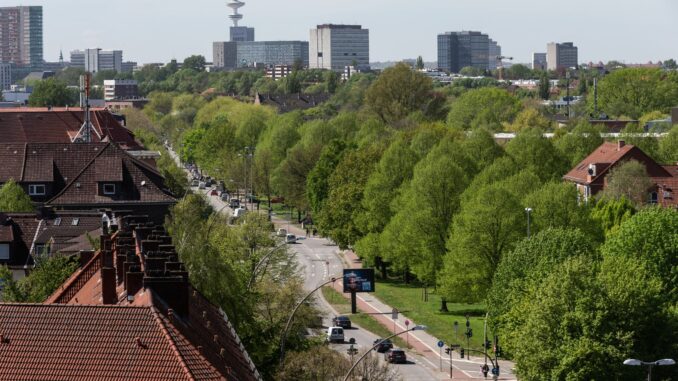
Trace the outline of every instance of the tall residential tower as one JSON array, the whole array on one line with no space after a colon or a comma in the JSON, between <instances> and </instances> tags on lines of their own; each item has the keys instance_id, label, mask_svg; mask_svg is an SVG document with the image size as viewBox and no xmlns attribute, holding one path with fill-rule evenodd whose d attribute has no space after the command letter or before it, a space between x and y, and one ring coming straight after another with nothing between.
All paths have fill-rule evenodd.
<instances>
[{"instance_id":1,"label":"tall residential tower","mask_svg":"<svg viewBox=\"0 0 678 381\"><path fill-rule=\"evenodd\" d=\"M571 42L557 43L553 42L547 44L547 58L546 56L548 70L560 70L578 66L578 48Z\"/></svg>"},{"instance_id":2,"label":"tall residential tower","mask_svg":"<svg viewBox=\"0 0 678 381\"><path fill-rule=\"evenodd\" d=\"M0 7L0 62L11 63L19 66L32 67L40 67L43 62L43 14L41 6L20 6L16 7Z\"/></svg>"}]
</instances>

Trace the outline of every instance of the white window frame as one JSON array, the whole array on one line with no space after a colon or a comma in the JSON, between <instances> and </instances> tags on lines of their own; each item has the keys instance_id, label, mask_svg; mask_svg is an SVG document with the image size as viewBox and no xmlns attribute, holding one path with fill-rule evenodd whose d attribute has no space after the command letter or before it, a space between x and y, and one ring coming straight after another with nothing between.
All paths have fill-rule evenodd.
<instances>
[{"instance_id":1,"label":"white window frame","mask_svg":"<svg viewBox=\"0 0 678 381\"><path fill-rule=\"evenodd\" d=\"M8 243L0 243L0 260L9 260L11 255L10 252L10 244Z\"/></svg>"},{"instance_id":2,"label":"white window frame","mask_svg":"<svg viewBox=\"0 0 678 381\"><path fill-rule=\"evenodd\" d=\"M45 184L29 184L29 196L44 196L46 193L46 188ZM40 187L42 188L42 192L38 192L38 191L39 186Z\"/></svg>"},{"instance_id":3,"label":"white window frame","mask_svg":"<svg viewBox=\"0 0 678 381\"><path fill-rule=\"evenodd\" d=\"M651 204L658 204L659 202L659 193L654 191L650 193L649 202Z\"/></svg>"},{"instance_id":4,"label":"white window frame","mask_svg":"<svg viewBox=\"0 0 678 381\"><path fill-rule=\"evenodd\" d=\"M115 195L116 193L116 184L108 183L104 183L102 186L102 190L104 195ZM113 187L112 193L111 191L107 191L107 187Z\"/></svg>"}]
</instances>

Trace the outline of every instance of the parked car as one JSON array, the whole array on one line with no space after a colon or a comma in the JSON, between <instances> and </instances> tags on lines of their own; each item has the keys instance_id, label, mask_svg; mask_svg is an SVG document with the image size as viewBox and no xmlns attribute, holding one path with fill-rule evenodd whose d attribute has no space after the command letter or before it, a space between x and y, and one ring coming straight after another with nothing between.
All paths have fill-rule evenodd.
<instances>
[{"instance_id":1,"label":"parked car","mask_svg":"<svg viewBox=\"0 0 678 381\"><path fill-rule=\"evenodd\" d=\"M211 196L218 196L218 193L216 189L212 189L210 193Z\"/></svg>"},{"instance_id":2,"label":"parked car","mask_svg":"<svg viewBox=\"0 0 678 381\"><path fill-rule=\"evenodd\" d=\"M233 209L235 209L239 207L240 205L240 200L236 198L231 198L229 202L229 207Z\"/></svg>"},{"instance_id":3,"label":"parked car","mask_svg":"<svg viewBox=\"0 0 678 381\"><path fill-rule=\"evenodd\" d=\"M384 360L389 363L403 363L401 364L407 363L407 358L404 350L396 348L392 349L389 349L384 355Z\"/></svg>"},{"instance_id":4,"label":"parked car","mask_svg":"<svg viewBox=\"0 0 678 381\"><path fill-rule=\"evenodd\" d=\"M244 207L240 207L236 209L235 208L233 215L234 218L239 218L243 216L247 213L247 211Z\"/></svg>"},{"instance_id":5,"label":"parked car","mask_svg":"<svg viewBox=\"0 0 678 381\"><path fill-rule=\"evenodd\" d=\"M349 317L345 316L341 315L343 316L337 316L333 318L333 324L336 326L342 327L346 329L350 329L351 327L351 321Z\"/></svg>"},{"instance_id":6,"label":"parked car","mask_svg":"<svg viewBox=\"0 0 678 381\"><path fill-rule=\"evenodd\" d=\"M294 234L290 234L288 233L285 237L285 242L289 244L292 244L297 242L297 238Z\"/></svg>"},{"instance_id":7,"label":"parked car","mask_svg":"<svg viewBox=\"0 0 678 381\"><path fill-rule=\"evenodd\" d=\"M393 344L392 344L391 340L387 339L382 341L381 337L380 339L375 340L373 344L373 345L377 345L376 350L380 353L384 353L393 348Z\"/></svg>"},{"instance_id":8,"label":"parked car","mask_svg":"<svg viewBox=\"0 0 678 381\"><path fill-rule=\"evenodd\" d=\"M287 234L287 230L284 228L279 228L276 235L279 237L285 237Z\"/></svg>"},{"instance_id":9,"label":"parked car","mask_svg":"<svg viewBox=\"0 0 678 381\"><path fill-rule=\"evenodd\" d=\"M200 181L202 182L199 182L198 188L201 189L201 190L206 188L206 183L204 181Z\"/></svg>"},{"instance_id":10,"label":"parked car","mask_svg":"<svg viewBox=\"0 0 678 381\"><path fill-rule=\"evenodd\" d=\"M196 179L195 179L191 182L191 186L194 187L198 187L199 185L199 181Z\"/></svg>"},{"instance_id":11,"label":"parked car","mask_svg":"<svg viewBox=\"0 0 678 381\"><path fill-rule=\"evenodd\" d=\"M345 339L344 335L344 331L342 327L328 327L326 340L330 343L335 342L343 343Z\"/></svg>"},{"instance_id":12,"label":"parked car","mask_svg":"<svg viewBox=\"0 0 678 381\"><path fill-rule=\"evenodd\" d=\"M221 200L225 202L228 201L229 197L229 194L225 192L222 192L220 198L221 196Z\"/></svg>"}]
</instances>

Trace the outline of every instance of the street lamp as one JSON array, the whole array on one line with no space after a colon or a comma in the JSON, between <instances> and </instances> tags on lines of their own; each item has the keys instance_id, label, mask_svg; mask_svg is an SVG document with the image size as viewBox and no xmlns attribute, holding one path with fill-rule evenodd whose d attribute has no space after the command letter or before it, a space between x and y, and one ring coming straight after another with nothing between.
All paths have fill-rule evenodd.
<instances>
[{"instance_id":1,"label":"street lamp","mask_svg":"<svg viewBox=\"0 0 678 381\"><path fill-rule=\"evenodd\" d=\"M652 371L653 366L668 366L675 365L675 359L662 359L650 362L646 362L636 359L626 359L622 364L629 366L635 366L648 365L648 376L646 380L651 381L651 377Z\"/></svg>"},{"instance_id":2,"label":"street lamp","mask_svg":"<svg viewBox=\"0 0 678 381\"><path fill-rule=\"evenodd\" d=\"M348 381L348 380L354 369L368 354L375 349L383 342L392 338L411 331L420 330L426 330L428 326L421 325L417 325L411 328L392 335L381 340L376 343L359 358L352 366L344 377L343 381Z\"/></svg>"},{"instance_id":3,"label":"street lamp","mask_svg":"<svg viewBox=\"0 0 678 381\"><path fill-rule=\"evenodd\" d=\"M278 245L278 246L273 247L269 252L265 254L255 266L252 273L251 277L248 283L247 289L248 291L251 289L252 285L256 279L256 277L260 267L264 264L264 262L279 249L287 245L286 242L282 242L284 243Z\"/></svg>"},{"instance_id":4,"label":"street lamp","mask_svg":"<svg viewBox=\"0 0 678 381\"><path fill-rule=\"evenodd\" d=\"M527 215L527 237L529 240L530 236L530 215L533 210L532 208L526 206L525 211Z\"/></svg>"}]
</instances>

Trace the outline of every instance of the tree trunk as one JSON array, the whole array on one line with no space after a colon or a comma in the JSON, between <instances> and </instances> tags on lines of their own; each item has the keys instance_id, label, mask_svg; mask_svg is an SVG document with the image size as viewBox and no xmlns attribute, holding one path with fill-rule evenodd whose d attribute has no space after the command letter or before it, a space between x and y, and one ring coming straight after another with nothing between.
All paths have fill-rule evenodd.
<instances>
[{"instance_id":1,"label":"tree trunk","mask_svg":"<svg viewBox=\"0 0 678 381\"><path fill-rule=\"evenodd\" d=\"M387 271L387 266L386 262L381 259L381 257L377 257L377 261L378 259L380 270L381 268L382 279L386 280L388 276Z\"/></svg>"},{"instance_id":2,"label":"tree trunk","mask_svg":"<svg viewBox=\"0 0 678 381\"><path fill-rule=\"evenodd\" d=\"M441 301L441 307L440 312L449 312L447 305L447 303L446 299L442 298Z\"/></svg>"},{"instance_id":3,"label":"tree trunk","mask_svg":"<svg viewBox=\"0 0 678 381\"><path fill-rule=\"evenodd\" d=\"M408 269L407 268L404 272L404 280L405 284L409 284L411 280L410 279L410 274Z\"/></svg>"}]
</instances>

